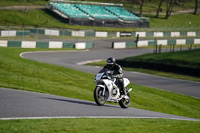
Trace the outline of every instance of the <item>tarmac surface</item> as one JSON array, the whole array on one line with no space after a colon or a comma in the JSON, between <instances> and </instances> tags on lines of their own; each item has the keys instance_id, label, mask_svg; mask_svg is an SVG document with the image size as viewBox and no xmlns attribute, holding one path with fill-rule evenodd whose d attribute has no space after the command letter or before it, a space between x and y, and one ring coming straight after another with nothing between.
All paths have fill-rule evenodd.
<instances>
[{"instance_id":1,"label":"tarmac surface","mask_svg":"<svg viewBox=\"0 0 200 133\"><path fill-rule=\"evenodd\" d=\"M199 121L199 119L196 119L178 116L155 112L132 108L124 109L118 106L111 105L99 106L93 102L75 99L58 96L52 95L33 92L19 90L0 88L0 120L21 119L37 119L60 118L80 118L84 117L89 118L146 118L150 119L161 118L169 119L186 120Z\"/></svg>"}]
</instances>

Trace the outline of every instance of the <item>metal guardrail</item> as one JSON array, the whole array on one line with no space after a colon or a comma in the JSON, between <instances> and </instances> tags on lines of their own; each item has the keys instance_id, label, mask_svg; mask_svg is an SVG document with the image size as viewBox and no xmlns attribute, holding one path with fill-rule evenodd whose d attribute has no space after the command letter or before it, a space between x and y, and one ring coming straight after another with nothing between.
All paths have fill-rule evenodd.
<instances>
[{"instance_id":1,"label":"metal guardrail","mask_svg":"<svg viewBox=\"0 0 200 133\"><path fill-rule=\"evenodd\" d=\"M159 32L164 31L162 32L166 31L164 32L171 31L200 31L200 27L156 27L152 28L137 28L138 31L156 31L158 32L161 31Z\"/></svg>"},{"instance_id":2,"label":"metal guardrail","mask_svg":"<svg viewBox=\"0 0 200 133\"><path fill-rule=\"evenodd\" d=\"M93 30L76 30L57 28L48 28L32 27L6 26L0 26L0 40L11 40L14 38L18 40L25 40L23 39L30 40L63 40L61 41L67 40L71 40L73 39L78 41L82 39L92 39L96 37L103 37L110 38L123 37L121 36L127 37L127 36L132 39L136 39L137 35L139 35L139 38L155 39L164 38L162 39L179 38L199 38L200 36L200 27L196 27L184 28L185 27L179 28L173 28L175 27L169 28L153 28L141 29L137 29L137 33L136 31L130 32L112 32L100 31L100 32ZM2 31L6 31L3 34ZM4 34L3 36L1 35Z\"/></svg>"},{"instance_id":3,"label":"metal guardrail","mask_svg":"<svg viewBox=\"0 0 200 133\"><path fill-rule=\"evenodd\" d=\"M200 27L155 27L151 28L136 28L136 31L141 31L146 32L150 31L157 32L162 32L160 31L164 32L167 31L165 32L170 31L180 31L178 32L183 31L200 31ZM45 28L41 27L28 27L20 26L22 27L18 26L0 26L0 30L16 30L31 29L36 28L45 29ZM51 28L49 29L54 29L61 30L64 28ZM149 18L147 18L143 17L144 20L145 18L148 22ZM64 29L67 30L71 30L69 29ZM47 27L46 30L47 29L48 29Z\"/></svg>"}]
</instances>

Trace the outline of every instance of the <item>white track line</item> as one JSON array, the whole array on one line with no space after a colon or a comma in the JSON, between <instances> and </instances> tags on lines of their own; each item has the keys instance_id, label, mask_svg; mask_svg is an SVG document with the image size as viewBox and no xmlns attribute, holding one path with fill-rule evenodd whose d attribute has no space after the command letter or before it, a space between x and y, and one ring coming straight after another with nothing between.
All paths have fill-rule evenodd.
<instances>
[{"instance_id":1,"label":"white track line","mask_svg":"<svg viewBox=\"0 0 200 133\"><path fill-rule=\"evenodd\" d=\"M127 118L136 119L164 119L179 120L194 121L200 121L200 119L194 119L190 118L192 119L182 118L170 118L154 117L139 117L123 116L61 116L59 117L14 117L4 118L0 118L0 120L16 120L31 119L65 119L80 118L101 118L99 119L104 118L108 118L113 119L111 118L125 119L123 118L129 119Z\"/></svg>"},{"instance_id":2,"label":"white track line","mask_svg":"<svg viewBox=\"0 0 200 133\"><path fill-rule=\"evenodd\" d=\"M26 58L22 56L25 54L34 53L42 53L46 52L47 53L60 52L85 52L90 51L88 49L86 50L62 50L48 51L33 51L20 53L20 57L23 58L27 59Z\"/></svg>"},{"instance_id":3,"label":"white track line","mask_svg":"<svg viewBox=\"0 0 200 133\"><path fill-rule=\"evenodd\" d=\"M90 60L82 62L77 63L77 65L85 65L89 63L92 63L102 61L104 59L99 59L95 60Z\"/></svg>"}]
</instances>

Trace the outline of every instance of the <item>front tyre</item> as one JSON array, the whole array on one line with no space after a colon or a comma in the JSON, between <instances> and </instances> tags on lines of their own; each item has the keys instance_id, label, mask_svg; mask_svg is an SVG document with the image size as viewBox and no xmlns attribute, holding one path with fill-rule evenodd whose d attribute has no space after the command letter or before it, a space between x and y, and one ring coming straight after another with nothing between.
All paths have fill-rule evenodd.
<instances>
[{"instance_id":1,"label":"front tyre","mask_svg":"<svg viewBox=\"0 0 200 133\"><path fill-rule=\"evenodd\" d=\"M124 98L119 101L119 105L123 108L128 108L130 104L130 99L130 94L128 93L127 95L129 98L127 99Z\"/></svg>"},{"instance_id":2,"label":"front tyre","mask_svg":"<svg viewBox=\"0 0 200 133\"><path fill-rule=\"evenodd\" d=\"M102 93L103 95L103 88L98 86L97 86L94 91L94 97L96 104L100 106L104 105L106 100L106 96L104 95L103 97Z\"/></svg>"}]
</instances>

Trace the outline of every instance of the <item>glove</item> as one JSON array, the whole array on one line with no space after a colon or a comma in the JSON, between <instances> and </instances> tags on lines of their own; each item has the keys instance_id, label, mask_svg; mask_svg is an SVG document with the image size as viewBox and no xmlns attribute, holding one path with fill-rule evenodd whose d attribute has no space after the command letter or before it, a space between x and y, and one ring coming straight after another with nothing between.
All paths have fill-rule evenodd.
<instances>
[{"instance_id":1,"label":"glove","mask_svg":"<svg viewBox=\"0 0 200 133\"><path fill-rule=\"evenodd\" d=\"M112 78L117 78L117 76L116 75L112 75Z\"/></svg>"}]
</instances>

